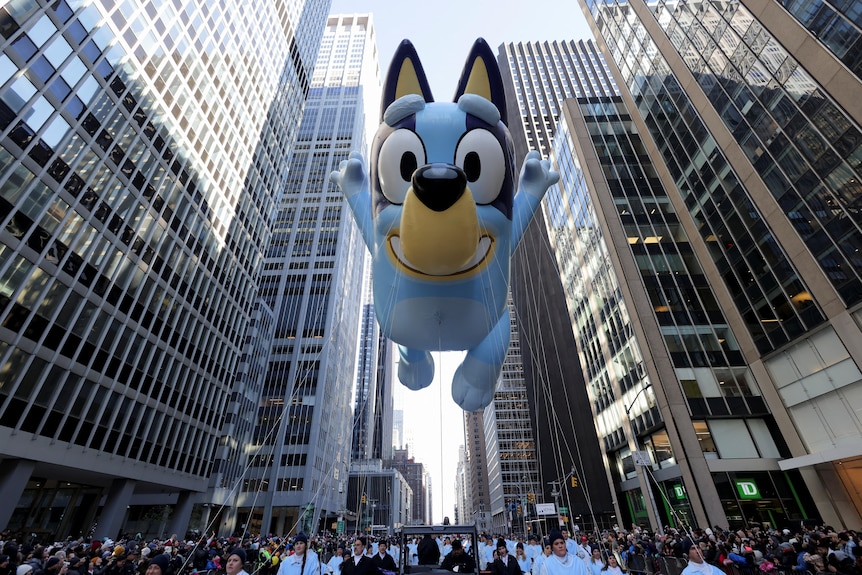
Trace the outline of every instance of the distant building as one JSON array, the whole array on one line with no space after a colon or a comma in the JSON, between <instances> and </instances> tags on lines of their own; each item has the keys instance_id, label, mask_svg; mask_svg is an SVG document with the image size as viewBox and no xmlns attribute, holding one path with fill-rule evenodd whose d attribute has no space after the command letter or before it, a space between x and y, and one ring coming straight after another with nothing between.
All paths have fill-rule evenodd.
<instances>
[{"instance_id":1,"label":"distant building","mask_svg":"<svg viewBox=\"0 0 862 575\"><path fill-rule=\"evenodd\" d=\"M384 467L398 470L410 486L412 490L412 502L409 520L411 524L431 524L431 501L430 480L423 464L415 461L409 454L407 449L401 449L395 448L392 460L384 462Z\"/></svg>"},{"instance_id":2,"label":"distant building","mask_svg":"<svg viewBox=\"0 0 862 575\"><path fill-rule=\"evenodd\" d=\"M490 531L492 527L492 517L490 501L489 476L487 462L486 436L482 410L474 412L464 412L467 471L466 484L471 493L470 502L470 507L465 510L464 517L469 522L476 522L479 531Z\"/></svg>"},{"instance_id":3,"label":"distant building","mask_svg":"<svg viewBox=\"0 0 862 575\"><path fill-rule=\"evenodd\" d=\"M472 492L470 488L469 477L469 464L465 446L461 445L459 447L455 481L455 494L456 498L454 523L460 524L471 523L474 519L471 511L473 506L472 499Z\"/></svg>"},{"instance_id":4,"label":"distant building","mask_svg":"<svg viewBox=\"0 0 862 575\"><path fill-rule=\"evenodd\" d=\"M377 372L378 348L380 332L375 315L371 292L371 273L370 266L366 265L363 283L364 301L362 307L362 312L358 358L356 372L356 383L354 397L351 460L357 462L373 458L374 429L377 394Z\"/></svg>"},{"instance_id":5,"label":"distant building","mask_svg":"<svg viewBox=\"0 0 862 575\"><path fill-rule=\"evenodd\" d=\"M372 459L351 464L347 493L347 515L356 518L345 526L348 533L373 533L377 535L393 535L400 526L411 523L411 507L413 500L413 491L406 479L397 469L384 468L381 461Z\"/></svg>"},{"instance_id":6,"label":"distant building","mask_svg":"<svg viewBox=\"0 0 862 575\"><path fill-rule=\"evenodd\" d=\"M532 520L536 518L532 500L528 502L528 495L541 490L536 444L533 439L530 404L523 371L519 331L515 310L510 301L510 344L502 369L499 383L492 402L482 412L488 482L488 493L493 532L512 532L525 534L532 529Z\"/></svg>"},{"instance_id":7,"label":"distant building","mask_svg":"<svg viewBox=\"0 0 862 575\"><path fill-rule=\"evenodd\" d=\"M366 459L391 459L393 446L393 391L392 354L393 344L381 332L377 323L374 308L371 281L371 268L370 263L365 267L364 293L356 381L353 421L353 441L351 453L351 460L356 463Z\"/></svg>"}]
</instances>

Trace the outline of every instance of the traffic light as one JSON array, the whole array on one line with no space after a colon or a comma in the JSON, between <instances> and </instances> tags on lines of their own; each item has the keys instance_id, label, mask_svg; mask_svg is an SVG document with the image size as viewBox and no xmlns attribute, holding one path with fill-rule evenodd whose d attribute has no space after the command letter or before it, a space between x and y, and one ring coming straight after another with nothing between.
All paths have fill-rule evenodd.
<instances>
[{"instance_id":1,"label":"traffic light","mask_svg":"<svg viewBox=\"0 0 862 575\"><path fill-rule=\"evenodd\" d=\"M366 495L363 494L361 498L361 502L362 504L366 504L367 503L367 499Z\"/></svg>"},{"instance_id":2,"label":"traffic light","mask_svg":"<svg viewBox=\"0 0 862 575\"><path fill-rule=\"evenodd\" d=\"M521 515L522 513L522 506L520 505L517 506L517 511L518 515Z\"/></svg>"},{"instance_id":3,"label":"traffic light","mask_svg":"<svg viewBox=\"0 0 862 575\"><path fill-rule=\"evenodd\" d=\"M529 493L528 496L528 502L532 504L534 504L536 500L535 493Z\"/></svg>"},{"instance_id":4,"label":"traffic light","mask_svg":"<svg viewBox=\"0 0 862 575\"><path fill-rule=\"evenodd\" d=\"M571 487L576 488L578 487L578 479L576 476L572 476L571 479Z\"/></svg>"}]
</instances>

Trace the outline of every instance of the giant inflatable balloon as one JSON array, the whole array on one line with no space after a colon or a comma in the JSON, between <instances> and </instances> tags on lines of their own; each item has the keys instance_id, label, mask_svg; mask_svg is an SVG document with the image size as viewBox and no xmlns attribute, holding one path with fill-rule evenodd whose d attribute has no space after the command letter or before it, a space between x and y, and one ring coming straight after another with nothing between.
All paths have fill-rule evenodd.
<instances>
[{"instance_id":1,"label":"giant inflatable balloon","mask_svg":"<svg viewBox=\"0 0 862 575\"><path fill-rule=\"evenodd\" d=\"M381 124L373 141L369 172L361 155L355 152L330 176L346 197L373 260L373 292L376 315L382 332L399 346L399 380L414 391L429 386L435 373L431 351L468 350L452 381L452 399L467 412L490 404L509 344L510 322L507 301L511 256L548 188L560 178L536 152L529 153L519 174L517 194L512 142L506 123L506 106L501 75L493 52L481 38L473 46L463 70L453 102L434 102L417 52L409 41L403 41L397 50L384 83Z\"/></svg>"}]
</instances>

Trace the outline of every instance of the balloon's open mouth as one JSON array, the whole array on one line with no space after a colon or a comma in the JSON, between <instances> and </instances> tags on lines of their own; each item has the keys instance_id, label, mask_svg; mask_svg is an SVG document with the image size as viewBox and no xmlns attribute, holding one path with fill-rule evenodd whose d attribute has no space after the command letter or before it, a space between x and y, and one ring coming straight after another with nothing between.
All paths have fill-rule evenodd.
<instances>
[{"instance_id":1,"label":"balloon's open mouth","mask_svg":"<svg viewBox=\"0 0 862 575\"><path fill-rule=\"evenodd\" d=\"M401 239L398 231L394 231L387 237L387 245L390 257L404 271L419 276L432 278L451 279L469 275L485 267L493 255L495 244L493 237L486 233L481 235L473 257L465 264L453 272L443 275L430 274L422 271L408 261L401 248Z\"/></svg>"}]
</instances>

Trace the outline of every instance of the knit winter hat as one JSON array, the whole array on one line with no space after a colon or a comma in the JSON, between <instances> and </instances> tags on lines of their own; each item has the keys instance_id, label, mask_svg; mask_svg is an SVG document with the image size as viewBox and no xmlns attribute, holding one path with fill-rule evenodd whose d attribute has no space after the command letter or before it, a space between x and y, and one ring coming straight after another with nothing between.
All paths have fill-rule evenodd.
<instances>
[{"instance_id":1,"label":"knit winter hat","mask_svg":"<svg viewBox=\"0 0 862 575\"><path fill-rule=\"evenodd\" d=\"M152 558L150 560L148 565L155 565L159 567L161 571L162 575L167 575L168 569L170 562L170 557L163 553L164 554L159 554Z\"/></svg>"}]
</instances>

